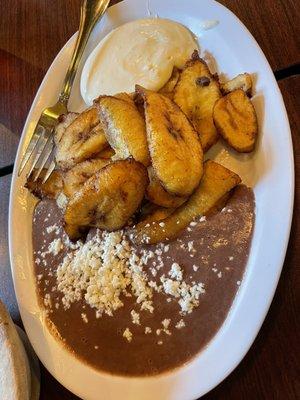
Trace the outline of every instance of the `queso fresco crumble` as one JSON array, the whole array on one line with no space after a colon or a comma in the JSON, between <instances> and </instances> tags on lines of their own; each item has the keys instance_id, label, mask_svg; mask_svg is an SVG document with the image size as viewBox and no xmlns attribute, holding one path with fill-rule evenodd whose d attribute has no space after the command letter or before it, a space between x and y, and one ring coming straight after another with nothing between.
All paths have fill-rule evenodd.
<instances>
[{"instance_id":1,"label":"queso fresco crumble","mask_svg":"<svg viewBox=\"0 0 300 400\"><path fill-rule=\"evenodd\" d=\"M65 309L69 308L72 303L83 298L96 312L96 316L100 317L103 313L113 316L114 311L123 306L122 296L135 296L137 305L136 310L131 310L131 319L133 324L140 324L140 312L154 313L154 307L152 299L154 292L163 292L167 297L176 299L182 316L193 311L194 307L198 306L200 296L206 292L202 282L187 283L184 279L182 270L179 264L173 263L167 276L163 274L159 277L159 281L149 280L144 271L146 264L150 259L157 260L157 269L159 270L161 259L161 254L167 250L163 244L157 247L156 252L144 250L142 256L138 256L137 252L126 238L122 231L108 233L106 232L100 234L100 232L84 244L80 243L76 250L66 255L57 270L57 289L63 293L62 302ZM157 336L161 333L171 334L169 327L171 320L164 319L160 330L156 330ZM124 331L123 337L130 342L134 338L128 326ZM181 321L175 322L178 330L184 326ZM145 334L150 333L150 328L145 329Z\"/></svg>"},{"instance_id":2,"label":"queso fresco crumble","mask_svg":"<svg viewBox=\"0 0 300 400\"><path fill-rule=\"evenodd\" d=\"M169 246L162 243L157 245L154 251L145 249L139 254L126 237L123 231L111 232L96 232L98 233L85 243L79 242L73 244L65 237L66 241L56 237L44 251L39 251L35 261L45 263L46 254L58 255L63 248L67 247L68 251L59 265L56 272L57 289L62 295L62 308L67 309L76 301L83 300L95 310L97 319L104 313L112 317L115 311L123 306L122 296L135 297L136 309L132 309L130 313L132 324L140 325L140 313L154 313L153 295L155 292L165 294L167 303L174 300L178 303L179 312L177 321L173 321L173 325L177 329L185 328L184 315L192 313L194 308L199 305L200 297L205 294L205 288L203 283L193 281L189 283L185 281L183 269L175 261L167 274L158 274L163 265L161 254L169 252ZM171 319L165 319L161 322L162 327L153 331L158 336L162 334L171 335L170 327ZM131 343L134 338L130 328L126 327L123 333L124 339ZM45 293L44 305L52 308L51 293ZM46 228L47 234L53 233L58 234L59 230L58 226L54 225ZM145 268L150 260L152 266L150 270L153 280L145 272ZM152 333L151 327L146 326L144 330L145 335ZM191 253L195 252L192 243L188 243L188 249ZM80 315L84 322L88 323L85 312ZM56 303L54 307L58 308L60 304Z\"/></svg>"}]
</instances>

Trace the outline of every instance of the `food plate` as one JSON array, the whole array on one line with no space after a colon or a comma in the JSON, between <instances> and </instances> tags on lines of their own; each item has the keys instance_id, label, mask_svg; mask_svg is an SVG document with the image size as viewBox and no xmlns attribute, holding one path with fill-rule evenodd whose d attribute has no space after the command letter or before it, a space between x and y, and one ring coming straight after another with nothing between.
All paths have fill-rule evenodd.
<instances>
[{"instance_id":1,"label":"food plate","mask_svg":"<svg viewBox=\"0 0 300 400\"><path fill-rule=\"evenodd\" d=\"M37 354L50 373L72 392L84 399L113 399L121 397L125 399L194 399L200 397L221 382L238 364L247 352L259 330L272 300L280 274L287 246L292 216L294 181L292 143L287 115L278 86L268 63L256 42L241 22L228 10L216 2L205 0L200 3L196 0L183 1L177 0L127 0L110 8L104 18L96 27L84 55L85 60L101 38L114 28L126 22L139 18L159 16L177 21L187 26L199 39L201 53L214 71L222 71L230 78L241 72L248 71L254 72L256 77L254 102L260 129L260 139L256 151L250 155L239 155L222 146L216 145L209 156L240 174L245 184L253 187L256 199L256 222L251 250L244 279L226 320L217 334L205 349L188 363L173 371L156 376L140 378L117 377L97 371L72 356L48 331L43 321L43 314L38 305L33 270L31 231L32 227L32 213L35 201L23 186L25 177L17 177L19 162L42 110L56 101L75 41L75 34L67 43L58 55L44 78L32 106L25 125L16 160L12 183L9 220L10 256L15 289L22 318L28 336ZM85 107L80 95L79 70L68 109L80 112ZM205 29L214 25L214 29Z\"/></svg>"}]
</instances>

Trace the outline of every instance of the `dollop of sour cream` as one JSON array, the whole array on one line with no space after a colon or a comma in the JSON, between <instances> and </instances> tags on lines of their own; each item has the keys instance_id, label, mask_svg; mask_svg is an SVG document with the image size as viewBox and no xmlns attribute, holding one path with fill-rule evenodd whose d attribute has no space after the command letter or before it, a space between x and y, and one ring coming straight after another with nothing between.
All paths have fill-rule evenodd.
<instances>
[{"instance_id":1,"label":"dollop of sour cream","mask_svg":"<svg viewBox=\"0 0 300 400\"><path fill-rule=\"evenodd\" d=\"M195 49L198 49L198 44L190 31L184 26L179 23L167 19L151 18L136 20L125 24L110 32L97 46L88 58L82 72L80 85L82 96L87 105L91 105L94 99L102 94L111 95L121 92L133 92L136 84L152 90L157 90L164 85L171 75L174 66L182 68Z\"/></svg>"}]
</instances>

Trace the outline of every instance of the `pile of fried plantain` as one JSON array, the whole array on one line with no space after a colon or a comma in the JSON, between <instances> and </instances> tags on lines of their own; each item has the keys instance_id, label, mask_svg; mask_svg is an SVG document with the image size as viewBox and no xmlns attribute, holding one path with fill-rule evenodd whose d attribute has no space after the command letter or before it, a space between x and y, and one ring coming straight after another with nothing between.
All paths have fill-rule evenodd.
<instances>
[{"instance_id":1,"label":"pile of fried plantain","mask_svg":"<svg viewBox=\"0 0 300 400\"><path fill-rule=\"evenodd\" d=\"M215 124L219 132L228 144L238 152L251 152L254 148L258 131L258 126L257 119L254 107L251 101L242 89L236 89L223 97L216 102L214 109L213 116Z\"/></svg>"},{"instance_id":2,"label":"pile of fried plantain","mask_svg":"<svg viewBox=\"0 0 300 400\"><path fill-rule=\"evenodd\" d=\"M222 93L226 95L227 94L235 90L240 89L241 89L246 93L248 97L251 97L252 93L252 80L251 75L247 73L243 73L238 75L234 78L222 84L221 85L221 89Z\"/></svg>"},{"instance_id":3,"label":"pile of fried plantain","mask_svg":"<svg viewBox=\"0 0 300 400\"><path fill-rule=\"evenodd\" d=\"M68 126L64 126L62 130L60 123L56 128L54 139L56 144L56 161L59 168L66 170L83 161L90 158L108 146L108 144L99 118L97 109L93 106L75 117Z\"/></svg>"},{"instance_id":4,"label":"pile of fried plantain","mask_svg":"<svg viewBox=\"0 0 300 400\"><path fill-rule=\"evenodd\" d=\"M200 184L197 189L187 202L178 208L169 215L160 219L154 218L151 221L151 215L143 221L138 224L130 231L132 239L136 244L153 244L171 240L177 237L180 232L186 227L196 218L200 216L205 215L229 192L242 181L239 176L221 165L210 160L204 163L204 172Z\"/></svg>"},{"instance_id":5,"label":"pile of fried plantain","mask_svg":"<svg viewBox=\"0 0 300 400\"><path fill-rule=\"evenodd\" d=\"M132 157L147 167L150 163L150 158L147 143L145 122L138 110L133 101L129 101L112 96L101 96L95 103L97 107L104 131L107 140L115 152L118 159L124 159Z\"/></svg>"},{"instance_id":6,"label":"pile of fried plantain","mask_svg":"<svg viewBox=\"0 0 300 400\"><path fill-rule=\"evenodd\" d=\"M192 125L186 116L174 102L168 98L158 93L143 88L137 85L136 90L137 96L143 101L146 125L147 139L151 162L153 168L156 176L165 190L171 194L178 196L187 196L191 195L198 185L202 176L203 168L203 154L200 142L196 133Z\"/></svg>"},{"instance_id":7,"label":"pile of fried plantain","mask_svg":"<svg viewBox=\"0 0 300 400\"><path fill-rule=\"evenodd\" d=\"M131 216L136 212L142 201L148 182L147 172L145 168L142 164L131 159L127 160L121 160L110 163L88 179L81 188L81 189L72 196L67 206L64 217L66 231L72 239L76 239L80 237L83 230L88 227L96 227L108 230L116 230L122 228Z\"/></svg>"},{"instance_id":8,"label":"pile of fried plantain","mask_svg":"<svg viewBox=\"0 0 300 400\"><path fill-rule=\"evenodd\" d=\"M176 67L174 67L172 71L171 77L169 79L165 84L159 91L159 93L173 100L174 94L174 89L179 79L180 75L180 70Z\"/></svg>"},{"instance_id":9,"label":"pile of fried plantain","mask_svg":"<svg viewBox=\"0 0 300 400\"><path fill-rule=\"evenodd\" d=\"M213 109L216 102L222 96L218 82L210 72L208 67L204 60L200 58L196 50L190 59L186 64L183 70L180 74L179 78L174 90L173 100L183 111L193 124L195 129L199 135L204 153L218 140L218 134L213 121Z\"/></svg>"},{"instance_id":10,"label":"pile of fried plantain","mask_svg":"<svg viewBox=\"0 0 300 400\"><path fill-rule=\"evenodd\" d=\"M173 195L166 191L160 182L156 175L152 166L151 165L148 169L149 184L146 191L146 198L152 203L162 207L169 208L178 207L186 201L188 197L182 197Z\"/></svg>"},{"instance_id":11,"label":"pile of fried plantain","mask_svg":"<svg viewBox=\"0 0 300 400\"><path fill-rule=\"evenodd\" d=\"M39 199L47 198L52 199L56 199L63 190L63 176L60 170L54 170L48 179L44 184L43 181L44 177L47 171L43 169L40 174L39 178L35 181L35 170L31 173L26 182L25 187Z\"/></svg>"},{"instance_id":12,"label":"pile of fried plantain","mask_svg":"<svg viewBox=\"0 0 300 400\"><path fill-rule=\"evenodd\" d=\"M127 227L130 220L137 224L127 228L135 244L151 244L174 239L193 220L212 211L216 212L228 199L233 188L241 182L237 174L210 160L203 163L203 154L221 137L235 150L241 152L253 151L258 131L256 114L250 98L252 93L252 79L248 73L241 74L229 81L221 83L216 74L212 74L196 50L181 71L175 67L167 83L157 93L137 85L134 93L119 93L113 96L101 95L94 101L94 105L81 113L69 113L61 117L54 134L57 168L46 182L42 184L44 172L36 182L34 170L27 180L26 186L36 197L55 199L61 194L65 195L64 222L65 231L73 241L80 238L92 227L110 231Z\"/></svg>"}]
</instances>

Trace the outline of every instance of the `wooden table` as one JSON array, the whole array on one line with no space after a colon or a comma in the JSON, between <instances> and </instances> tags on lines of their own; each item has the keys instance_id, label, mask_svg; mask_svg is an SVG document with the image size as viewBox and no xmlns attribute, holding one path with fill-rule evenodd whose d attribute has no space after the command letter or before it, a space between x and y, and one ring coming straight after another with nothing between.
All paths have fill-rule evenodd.
<instances>
[{"instance_id":1,"label":"wooden table","mask_svg":"<svg viewBox=\"0 0 300 400\"><path fill-rule=\"evenodd\" d=\"M235 371L222 383L203 398L212 400L223 399L258 399L292 400L300 398L300 348L299 344L300 264L300 215L297 211L300 203L300 75L300 6L298 0L222 0L221 2L235 13L250 30L264 51L279 82L289 115L293 136L295 160L296 178L295 210L291 235L282 275L270 310L261 330L250 351ZM20 323L20 319L14 293L10 271L7 237L7 216L11 174L18 142L25 119L36 91L43 77L54 57L70 36L78 29L80 0L0 0L1 17L0 34L0 224L0 297L6 304L16 322ZM46 370L42 367L41 399L54 400L75 399L77 398L61 386Z\"/></svg>"}]
</instances>

